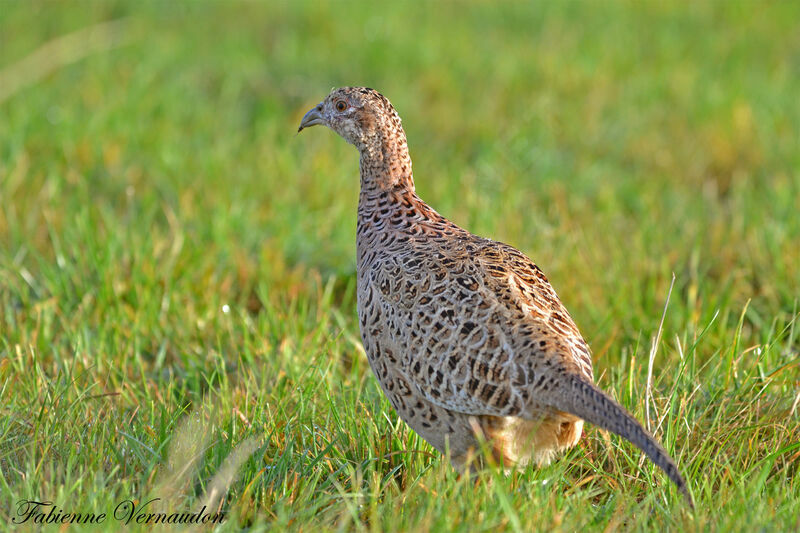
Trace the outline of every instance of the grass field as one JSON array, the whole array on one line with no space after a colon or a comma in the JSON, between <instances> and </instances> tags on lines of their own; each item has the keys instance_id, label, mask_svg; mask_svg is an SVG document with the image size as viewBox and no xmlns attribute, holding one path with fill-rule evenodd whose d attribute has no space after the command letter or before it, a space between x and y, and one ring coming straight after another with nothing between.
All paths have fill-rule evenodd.
<instances>
[{"instance_id":1,"label":"grass field","mask_svg":"<svg viewBox=\"0 0 800 533\"><path fill-rule=\"evenodd\" d=\"M398 3L376 9L372 3L57 2L0 0L0 530L35 529L19 521L20 500L50 500L64 512L109 513L107 522L86 529L123 528L111 514L124 499L172 511L225 510L228 518L219 530L329 531L557 530L787 531L800 529L800 7L792 2L697 2L690 5L648 2ZM397 419L368 368L355 319L355 216L358 188L358 156L352 147L322 128L294 136L302 114L339 85L371 85L390 97L405 121L419 194L440 212L471 231L516 245L542 266L593 348L598 383L647 424L675 457L689 481L698 508L692 514L666 477L625 441L589 426L581 444L552 466L504 476L492 470L476 481L458 477L438 454ZM646 395L648 358L664 314L663 329L655 350L652 397Z\"/></svg>"}]
</instances>

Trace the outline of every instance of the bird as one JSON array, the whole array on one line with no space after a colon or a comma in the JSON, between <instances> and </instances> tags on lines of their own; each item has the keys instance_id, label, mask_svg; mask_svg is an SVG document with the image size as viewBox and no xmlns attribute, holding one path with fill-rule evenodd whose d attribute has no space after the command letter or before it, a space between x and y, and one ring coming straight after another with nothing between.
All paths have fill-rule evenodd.
<instances>
[{"instance_id":1,"label":"bird","mask_svg":"<svg viewBox=\"0 0 800 533\"><path fill-rule=\"evenodd\" d=\"M619 435L641 449L664 472L693 507L688 487L674 460L634 416L594 383L591 350L542 270L532 260L512 246L472 234L438 213L416 194L407 140L399 114L387 98L369 87L344 87L336 89L303 116L297 133L316 124L327 126L359 151L360 183L356 229L357 311L362 343L370 366L382 390L401 419L434 448L449 456L453 467L462 472L493 462L508 470L548 464L558 454L576 445L582 436L584 421Z\"/></svg>"}]
</instances>

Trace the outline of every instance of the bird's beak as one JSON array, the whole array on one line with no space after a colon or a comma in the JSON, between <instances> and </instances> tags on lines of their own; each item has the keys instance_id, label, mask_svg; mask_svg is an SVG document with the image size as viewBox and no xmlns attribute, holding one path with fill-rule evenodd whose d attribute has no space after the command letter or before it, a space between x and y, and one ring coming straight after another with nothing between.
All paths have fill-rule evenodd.
<instances>
[{"instance_id":1,"label":"bird's beak","mask_svg":"<svg viewBox=\"0 0 800 533\"><path fill-rule=\"evenodd\" d=\"M298 133L304 129L312 126L321 124L325 125L325 121L321 113L322 109L322 104L320 103L306 113L301 121L298 131Z\"/></svg>"}]
</instances>

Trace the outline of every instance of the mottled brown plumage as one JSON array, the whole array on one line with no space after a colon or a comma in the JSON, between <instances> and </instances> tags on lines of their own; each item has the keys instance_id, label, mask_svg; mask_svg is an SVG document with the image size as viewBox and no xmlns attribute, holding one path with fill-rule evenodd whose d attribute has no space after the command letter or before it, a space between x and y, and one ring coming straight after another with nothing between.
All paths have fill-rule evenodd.
<instances>
[{"instance_id":1,"label":"mottled brown plumage","mask_svg":"<svg viewBox=\"0 0 800 533\"><path fill-rule=\"evenodd\" d=\"M594 385L590 349L542 271L522 253L508 245L471 234L438 214L416 195L406 140L399 116L386 98L370 88L349 87L336 90L304 116L300 129L318 124L326 125L359 149L361 186L358 210L357 243L358 313L363 344L371 366L385 394L402 419L439 451L449 450L453 464L461 470L469 465L483 438L489 443L495 460L507 467L548 463L556 452L575 446L581 435L584 420L623 436L645 452L689 498L687 487L674 461L626 410Z\"/></svg>"}]
</instances>

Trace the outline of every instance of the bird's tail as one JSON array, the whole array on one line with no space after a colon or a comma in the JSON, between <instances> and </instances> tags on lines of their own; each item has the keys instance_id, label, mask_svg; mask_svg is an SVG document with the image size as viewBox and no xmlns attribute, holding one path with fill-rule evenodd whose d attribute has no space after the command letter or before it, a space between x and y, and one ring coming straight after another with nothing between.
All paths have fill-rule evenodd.
<instances>
[{"instance_id":1,"label":"bird's tail","mask_svg":"<svg viewBox=\"0 0 800 533\"><path fill-rule=\"evenodd\" d=\"M576 376L568 379L559 405L553 407L580 417L586 421L623 437L639 448L673 481L692 507L694 507L692 498L688 491L687 485L675 462L659 443L642 426L628 411L595 385Z\"/></svg>"}]
</instances>

